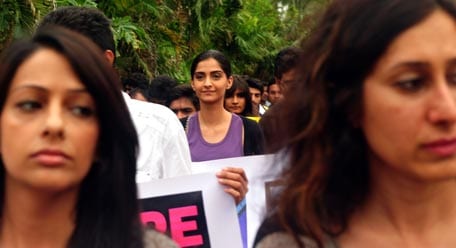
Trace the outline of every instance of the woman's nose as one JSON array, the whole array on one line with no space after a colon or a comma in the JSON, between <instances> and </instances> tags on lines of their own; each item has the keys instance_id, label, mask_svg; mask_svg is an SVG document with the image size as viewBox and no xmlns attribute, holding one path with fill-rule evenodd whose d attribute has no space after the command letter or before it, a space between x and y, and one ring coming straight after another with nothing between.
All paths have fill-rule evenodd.
<instances>
[{"instance_id":1,"label":"woman's nose","mask_svg":"<svg viewBox=\"0 0 456 248\"><path fill-rule=\"evenodd\" d=\"M64 132L64 125L62 108L59 106L54 106L50 105L48 108L46 116L45 125L43 132L43 136L54 138L63 138Z\"/></svg>"},{"instance_id":2,"label":"woman's nose","mask_svg":"<svg viewBox=\"0 0 456 248\"><path fill-rule=\"evenodd\" d=\"M432 102L431 107L429 110L428 117L431 122L436 123L443 123L443 122L447 123L456 121L456 87L452 86L447 83L435 87L435 94L432 94Z\"/></svg>"}]
</instances>

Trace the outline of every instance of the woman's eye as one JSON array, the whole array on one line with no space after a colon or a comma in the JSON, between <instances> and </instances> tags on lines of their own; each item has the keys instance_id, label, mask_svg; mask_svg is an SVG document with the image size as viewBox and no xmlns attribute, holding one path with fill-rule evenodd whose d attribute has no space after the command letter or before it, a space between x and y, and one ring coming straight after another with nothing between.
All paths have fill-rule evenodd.
<instances>
[{"instance_id":1,"label":"woman's eye","mask_svg":"<svg viewBox=\"0 0 456 248\"><path fill-rule=\"evenodd\" d=\"M94 115L95 111L90 107L79 106L75 106L71 108L71 111L74 115L82 117L90 117Z\"/></svg>"},{"instance_id":2,"label":"woman's eye","mask_svg":"<svg viewBox=\"0 0 456 248\"><path fill-rule=\"evenodd\" d=\"M400 88L402 90L409 92L415 92L420 90L425 84L425 79L423 78L418 77L416 78L412 78L398 81L396 84L396 86Z\"/></svg>"},{"instance_id":3,"label":"woman's eye","mask_svg":"<svg viewBox=\"0 0 456 248\"><path fill-rule=\"evenodd\" d=\"M221 78L222 76L222 74L220 73L216 73L212 75L212 78L215 80L217 80Z\"/></svg>"},{"instance_id":4,"label":"woman's eye","mask_svg":"<svg viewBox=\"0 0 456 248\"><path fill-rule=\"evenodd\" d=\"M24 111L27 112L31 112L38 109L42 106L40 102L36 101L28 100L24 101L22 101L16 104L16 105L19 109Z\"/></svg>"},{"instance_id":5,"label":"woman's eye","mask_svg":"<svg viewBox=\"0 0 456 248\"><path fill-rule=\"evenodd\" d=\"M200 81L204 80L204 76L202 75L195 75L195 79L198 81Z\"/></svg>"},{"instance_id":6,"label":"woman's eye","mask_svg":"<svg viewBox=\"0 0 456 248\"><path fill-rule=\"evenodd\" d=\"M456 73L451 73L447 75L446 76L447 80L449 84L451 84L456 85Z\"/></svg>"}]
</instances>

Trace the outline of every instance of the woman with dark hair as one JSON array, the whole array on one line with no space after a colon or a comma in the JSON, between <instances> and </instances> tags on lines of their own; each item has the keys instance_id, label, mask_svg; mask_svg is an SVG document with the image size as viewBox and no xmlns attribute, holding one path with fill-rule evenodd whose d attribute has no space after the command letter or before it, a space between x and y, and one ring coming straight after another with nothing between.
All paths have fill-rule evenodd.
<instances>
[{"instance_id":1,"label":"woman with dark hair","mask_svg":"<svg viewBox=\"0 0 456 248\"><path fill-rule=\"evenodd\" d=\"M233 79L230 62L224 54L216 50L208 50L196 56L191 65L191 76L192 80L191 85L199 99L200 105L200 111L183 120L189 144L192 161L203 161L259 154L263 154L263 138L262 133L257 123L251 120L228 111L224 107L224 101L225 91L231 87L233 83ZM238 214L241 228L246 227L245 202L244 198L248 190L247 183L247 178L243 169L238 167L229 167L216 174L220 183L228 188L224 190L233 196L238 207ZM243 240L246 240L246 230L242 228Z\"/></svg>"},{"instance_id":2,"label":"woman with dark hair","mask_svg":"<svg viewBox=\"0 0 456 248\"><path fill-rule=\"evenodd\" d=\"M182 120L184 122L189 144L192 161L203 161L248 155L261 154L263 147L262 133L257 124L253 121L229 112L224 107L224 99L225 91L230 88L233 82L233 78L231 74L231 66L229 61L224 54L216 50L208 50L196 56L191 65L191 76L192 80L191 85L199 99L200 110L189 117ZM226 168L217 174L220 179L220 183L229 187L225 190L234 197L236 203L240 203L247 192L247 180L243 168Z\"/></svg>"},{"instance_id":3,"label":"woman with dark hair","mask_svg":"<svg viewBox=\"0 0 456 248\"><path fill-rule=\"evenodd\" d=\"M0 247L168 247L173 244L166 238L153 232L144 233L140 222L135 179L138 140L125 103L119 90L111 85L113 81L120 85L119 79L98 48L85 37L54 26L51 31L44 29L37 32L31 40L15 43L3 53L0 59L0 133L1 164L0 169Z\"/></svg>"},{"instance_id":4,"label":"woman with dark hair","mask_svg":"<svg viewBox=\"0 0 456 248\"><path fill-rule=\"evenodd\" d=\"M226 90L225 95L224 105L227 110L238 115L245 116L252 116L252 103L249 90L249 86L246 81L245 77L238 75L233 75L233 83L231 87Z\"/></svg>"},{"instance_id":5,"label":"woman with dark hair","mask_svg":"<svg viewBox=\"0 0 456 248\"><path fill-rule=\"evenodd\" d=\"M320 247L456 247L456 104L456 6L453 0L335 0L330 5L310 38L303 43L304 55L300 64L298 83L292 85L277 113L281 132L276 141L286 145L281 149L290 159L284 177L285 186L277 201L277 209L263 224L257 235L256 247Z\"/></svg>"}]
</instances>

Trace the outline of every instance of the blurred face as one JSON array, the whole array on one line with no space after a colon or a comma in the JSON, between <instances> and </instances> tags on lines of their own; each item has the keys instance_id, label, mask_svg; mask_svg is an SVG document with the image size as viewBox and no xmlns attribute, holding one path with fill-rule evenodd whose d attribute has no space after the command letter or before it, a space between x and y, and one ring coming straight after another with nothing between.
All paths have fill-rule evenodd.
<instances>
[{"instance_id":1,"label":"blurred face","mask_svg":"<svg viewBox=\"0 0 456 248\"><path fill-rule=\"evenodd\" d=\"M295 81L296 75L296 70L294 69L292 69L282 74L282 77L279 81L278 79L278 83L281 89L282 94L284 94L289 85L293 83Z\"/></svg>"},{"instance_id":2,"label":"blurred face","mask_svg":"<svg viewBox=\"0 0 456 248\"><path fill-rule=\"evenodd\" d=\"M268 86L266 85L264 86L263 87L263 93L261 97L261 102L263 102L263 103L267 101L268 99Z\"/></svg>"},{"instance_id":3,"label":"blurred face","mask_svg":"<svg viewBox=\"0 0 456 248\"><path fill-rule=\"evenodd\" d=\"M279 86L276 82L275 84L269 85L268 99L271 104L272 105L276 104L282 97L282 94Z\"/></svg>"},{"instance_id":4,"label":"blurred face","mask_svg":"<svg viewBox=\"0 0 456 248\"><path fill-rule=\"evenodd\" d=\"M61 55L50 49L43 48L31 55L18 69L11 83L0 117L0 148L6 172L5 180L8 187L23 187L32 188L54 192L59 192L77 188L90 169L93 162L99 133L95 104L93 99L72 69L68 61Z\"/></svg>"},{"instance_id":5,"label":"blurred face","mask_svg":"<svg viewBox=\"0 0 456 248\"><path fill-rule=\"evenodd\" d=\"M185 97L181 97L177 99L173 101L172 101L169 107L177 116L179 119L182 118L189 116L195 112L196 112L196 109L191 100Z\"/></svg>"},{"instance_id":6,"label":"blurred face","mask_svg":"<svg viewBox=\"0 0 456 248\"><path fill-rule=\"evenodd\" d=\"M252 102L252 105L257 106L261 103L261 94L260 90L259 90L255 88L249 87L249 90Z\"/></svg>"},{"instance_id":7,"label":"blurred face","mask_svg":"<svg viewBox=\"0 0 456 248\"><path fill-rule=\"evenodd\" d=\"M236 89L233 96L225 98L225 108L229 111L236 114L240 114L244 111L246 103L246 99L245 98L242 94L242 92L240 89Z\"/></svg>"},{"instance_id":8,"label":"blurred face","mask_svg":"<svg viewBox=\"0 0 456 248\"><path fill-rule=\"evenodd\" d=\"M147 98L140 92L138 92L140 91L136 92L130 97L133 99L139 100L142 101L148 102Z\"/></svg>"},{"instance_id":9,"label":"blurred face","mask_svg":"<svg viewBox=\"0 0 456 248\"><path fill-rule=\"evenodd\" d=\"M223 102L225 90L231 87L232 83L232 76L228 77L223 70L217 60L211 58L207 59L199 62L196 68L192 81L192 87L200 100L201 104L211 104L216 103Z\"/></svg>"},{"instance_id":10,"label":"blurred face","mask_svg":"<svg viewBox=\"0 0 456 248\"><path fill-rule=\"evenodd\" d=\"M440 180L449 179L453 180L456 176L456 38L456 22L442 11L436 11L421 22L400 34L390 45L384 54L379 60L373 71L365 80L363 92L363 114L360 123L370 147L370 162L373 175L383 174L420 181Z\"/></svg>"}]
</instances>

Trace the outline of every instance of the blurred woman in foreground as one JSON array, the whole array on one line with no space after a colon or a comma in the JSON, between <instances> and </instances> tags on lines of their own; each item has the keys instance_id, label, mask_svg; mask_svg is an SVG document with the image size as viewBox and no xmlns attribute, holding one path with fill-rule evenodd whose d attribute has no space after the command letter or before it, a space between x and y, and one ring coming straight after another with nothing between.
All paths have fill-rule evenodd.
<instances>
[{"instance_id":1,"label":"blurred woman in foreground","mask_svg":"<svg viewBox=\"0 0 456 248\"><path fill-rule=\"evenodd\" d=\"M256 247L325 247L456 247L456 113L456 2L449 0L367 0L334 0L312 35L303 45L304 51L300 71L300 81L294 84L284 100L280 114L281 137L276 137L286 144L284 150L289 156L289 167L284 176L286 186L279 198L277 210L266 221L258 232Z\"/></svg>"},{"instance_id":2,"label":"blurred woman in foreground","mask_svg":"<svg viewBox=\"0 0 456 248\"><path fill-rule=\"evenodd\" d=\"M16 43L4 52L0 60L0 149L1 153L0 180L0 204L1 208L0 229L0 247L176 247L170 240L154 232L144 235L140 220L135 179L136 167L136 155L138 143L135 130L120 91L112 86L112 82L118 82L118 78L100 50L85 37L54 26L51 30L42 29L30 40Z\"/></svg>"}]
</instances>

